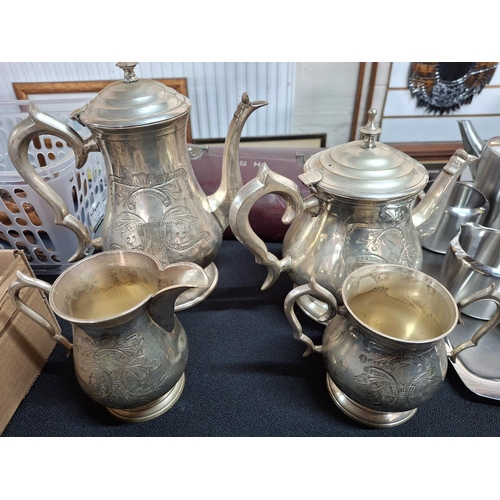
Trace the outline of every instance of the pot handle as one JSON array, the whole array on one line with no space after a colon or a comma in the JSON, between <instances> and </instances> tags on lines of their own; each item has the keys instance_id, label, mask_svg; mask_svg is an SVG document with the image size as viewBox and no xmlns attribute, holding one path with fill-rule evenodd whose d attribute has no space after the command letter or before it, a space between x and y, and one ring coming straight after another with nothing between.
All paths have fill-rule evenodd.
<instances>
[{"instance_id":1,"label":"pot handle","mask_svg":"<svg viewBox=\"0 0 500 500\"><path fill-rule=\"evenodd\" d=\"M493 283L486 288L473 293L461 300L457 305L459 313L467 306L476 301L486 299L493 300L497 307L496 311L490 320L479 328L475 333L470 340L464 341L448 353L450 360L454 362L459 353L467 349L476 346L483 336L495 328L500 322L500 296L499 292L495 291L495 284Z\"/></svg>"},{"instance_id":2,"label":"pot handle","mask_svg":"<svg viewBox=\"0 0 500 500\"><path fill-rule=\"evenodd\" d=\"M27 305L19 296L20 291L24 288L29 287L37 289L47 294L49 294L53 286L41 280L24 274L20 271L17 271L16 275L17 279L11 283L8 290L11 299L17 309L34 321L46 331L52 339L62 345L67 351L67 356L71 355L72 343L67 340L64 336L56 332L51 323L47 321L44 317Z\"/></svg>"},{"instance_id":3,"label":"pot handle","mask_svg":"<svg viewBox=\"0 0 500 500\"><path fill-rule=\"evenodd\" d=\"M285 257L281 260L269 252L264 242L252 229L249 220L249 213L255 203L264 196L272 193L280 195L286 201L286 208L282 218L283 223L290 224L306 209L299 189L295 183L289 179L272 171L264 161L260 166L257 176L242 187L235 198L230 208L229 217L230 228L237 239L251 251L254 255L256 263L264 265L267 269L268 275L260 290L265 290L269 288L275 283L282 271L288 271L290 266L290 257Z\"/></svg>"},{"instance_id":4,"label":"pot handle","mask_svg":"<svg viewBox=\"0 0 500 500\"><path fill-rule=\"evenodd\" d=\"M292 325L294 338L306 344L307 348L303 354L304 357L309 355L313 352L322 352L322 346L316 346L309 336L305 335L302 330L302 326L299 321L295 313L294 308L295 303L301 296L310 295L315 297L327 303L329 309L321 316L320 321L324 322L328 321L332 318L340 311L336 300L332 293L317 283L312 277L310 282L296 287L287 294L284 303L284 308L285 314L290 324Z\"/></svg>"},{"instance_id":5,"label":"pot handle","mask_svg":"<svg viewBox=\"0 0 500 500\"><path fill-rule=\"evenodd\" d=\"M100 238L93 241L86 226L74 216L68 212L66 205L59 195L40 177L29 161L28 150L31 140L43 134L55 135L68 143L75 153L76 168L80 169L86 162L89 152L98 150L94 140L90 139L84 141L74 129L38 109L34 103L30 103L28 111L29 115L12 129L8 142L8 151L10 159L21 177L51 206L55 213L55 223L71 229L76 235L78 239L78 249L68 262L73 262L87 256L92 247L98 248L102 247Z\"/></svg>"}]
</instances>

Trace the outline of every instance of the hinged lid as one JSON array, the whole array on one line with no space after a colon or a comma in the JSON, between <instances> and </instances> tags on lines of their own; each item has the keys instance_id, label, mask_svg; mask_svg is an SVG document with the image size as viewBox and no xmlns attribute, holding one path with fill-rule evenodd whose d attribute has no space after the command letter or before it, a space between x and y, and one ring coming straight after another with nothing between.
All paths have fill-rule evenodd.
<instances>
[{"instance_id":1,"label":"hinged lid","mask_svg":"<svg viewBox=\"0 0 500 500\"><path fill-rule=\"evenodd\" d=\"M380 142L375 142L375 137L380 134L381 129L375 125L376 110L372 109L369 113L369 118L367 124L359 130L364 136L363 140L351 142L322 151L310 157L304 166L304 173L299 178L307 185L341 197L353 199L384 200L400 198L417 194L425 187L428 181L428 173L425 167L404 153Z\"/></svg>"},{"instance_id":2,"label":"hinged lid","mask_svg":"<svg viewBox=\"0 0 500 500\"><path fill-rule=\"evenodd\" d=\"M106 87L84 107L74 113L76 119L86 126L100 128L122 128L142 126L173 120L189 112L191 108L191 104L188 98L175 90L157 81L149 79L140 79L135 75L134 68L139 63L131 62L120 62L116 64L124 71L123 81L114 82Z\"/></svg>"}]
</instances>

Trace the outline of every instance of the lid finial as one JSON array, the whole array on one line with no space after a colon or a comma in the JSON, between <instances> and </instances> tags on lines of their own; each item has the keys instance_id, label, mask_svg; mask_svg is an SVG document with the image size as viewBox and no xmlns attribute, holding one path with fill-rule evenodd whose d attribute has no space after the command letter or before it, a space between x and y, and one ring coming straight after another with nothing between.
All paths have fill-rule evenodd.
<instances>
[{"instance_id":1,"label":"lid finial","mask_svg":"<svg viewBox=\"0 0 500 500\"><path fill-rule=\"evenodd\" d=\"M115 64L124 71L124 76L123 81L126 83L137 82L138 78L135 74L134 69L138 62L119 62Z\"/></svg>"},{"instance_id":2,"label":"lid finial","mask_svg":"<svg viewBox=\"0 0 500 500\"><path fill-rule=\"evenodd\" d=\"M381 129L375 125L375 117L377 113L376 109L372 108L368 113L369 116L366 124L358 130L364 135L363 140L362 147L366 149L376 148L375 142L375 138L381 133Z\"/></svg>"}]
</instances>

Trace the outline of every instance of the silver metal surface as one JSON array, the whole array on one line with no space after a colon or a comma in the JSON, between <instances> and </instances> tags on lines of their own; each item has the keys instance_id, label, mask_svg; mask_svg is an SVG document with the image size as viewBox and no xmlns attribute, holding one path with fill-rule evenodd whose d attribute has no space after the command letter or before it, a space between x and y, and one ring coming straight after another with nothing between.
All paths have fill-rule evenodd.
<instances>
[{"instance_id":1,"label":"silver metal surface","mask_svg":"<svg viewBox=\"0 0 500 500\"><path fill-rule=\"evenodd\" d=\"M71 261L75 261L87 256L92 247L108 250L139 250L147 253L158 261L161 269L175 262L193 262L205 268L211 265L221 245L223 232L229 224L229 208L242 184L238 153L241 134L248 117L258 108L268 103L261 101L252 102L244 93L230 122L223 155L220 187L208 197L201 188L193 172L186 140L186 126L191 105L186 97L158 82L135 77L134 69L135 63L122 63L125 74L124 81L111 84L103 90L87 105L73 113L73 118L91 130L91 137L84 141L72 128L38 110L33 103L29 108L29 116L12 129L9 139L9 152L12 162L20 174L54 209L57 224L68 227L77 235L79 246ZM86 227L76 218L71 216L62 200L40 177L31 166L27 157L30 140L43 133L50 133L67 141L74 150L78 168L85 163L89 151L99 151L103 154L108 182L108 199L102 227L102 240L92 240ZM206 291L198 290L206 298Z\"/></svg>"},{"instance_id":2,"label":"silver metal surface","mask_svg":"<svg viewBox=\"0 0 500 500\"><path fill-rule=\"evenodd\" d=\"M485 196L479 191L470 185L462 182L456 182L452 187L448 195L441 202L445 209L437 211L432 221L428 224L426 229L419 232L420 241L423 248L442 254L446 254L452 239L458 232L462 223L473 222L480 224L484 221L489 209L489 203ZM428 187L431 187L433 183L429 182Z\"/></svg>"},{"instance_id":3,"label":"silver metal surface","mask_svg":"<svg viewBox=\"0 0 500 500\"><path fill-rule=\"evenodd\" d=\"M309 158L304 165L304 173L300 178L303 183L312 188L327 192L331 195L350 199L383 201L411 197L424 189L428 179L428 173L424 166L404 153L374 140L382 130L374 124L376 110L370 110L367 124L359 129L364 139L336 146L317 153Z\"/></svg>"},{"instance_id":4,"label":"silver metal surface","mask_svg":"<svg viewBox=\"0 0 500 500\"><path fill-rule=\"evenodd\" d=\"M195 287L207 287L209 279L201 267L193 263L174 263L160 271L157 261L142 251L117 251L98 253L73 265L62 273L52 285L17 272L17 279L9 287L10 297L18 309L45 329L52 338L63 345L73 357L74 369L79 385L90 398L106 407L118 418L132 422L138 422L157 417L172 407L180 396L184 383L183 376L188 356L187 334L174 313L174 304L178 296ZM28 307L18 295L26 287L38 288L48 294L50 307L57 316L71 323L73 330L73 342L54 334L53 328L47 328L45 319Z\"/></svg>"},{"instance_id":5,"label":"silver metal surface","mask_svg":"<svg viewBox=\"0 0 500 500\"><path fill-rule=\"evenodd\" d=\"M364 128L365 140L317 153L307 160L303 173L299 178L311 191L311 195L303 200L299 189L293 181L274 172L263 162L257 176L240 189L232 204L229 214L230 226L235 237L254 254L256 262L265 266L269 272L262 286L263 291L273 285L282 272L287 272L295 285L306 284L313 278L340 300L343 281L353 271L362 265L388 263L420 269L422 262L420 235L429 233L442 216L446 206L442 203L466 166L475 158L458 149L434 182L432 189L415 208L413 203L417 195L428 183L428 174L424 167L408 157L402 158L399 152L374 141L373 136L380 131L370 121ZM268 250L264 242L253 230L249 221L250 210L259 199L272 193L277 194L285 200L286 208L282 221L290 225L283 240L283 258L279 259ZM324 306L318 300L303 296L299 301L300 307L317 322L324 311Z\"/></svg>"},{"instance_id":6,"label":"silver metal surface","mask_svg":"<svg viewBox=\"0 0 500 500\"><path fill-rule=\"evenodd\" d=\"M459 126L464 145L467 151L472 154L479 156L479 160L471 167L471 172L473 179L473 186L485 195L491 205L489 211L484 221L485 226L500 230L500 137L495 137L485 141L480 137L469 120L458 120Z\"/></svg>"},{"instance_id":7,"label":"silver metal surface","mask_svg":"<svg viewBox=\"0 0 500 500\"><path fill-rule=\"evenodd\" d=\"M500 230L489 228L473 223L466 223L461 226L459 231L450 242L444 260L439 279L453 295L457 302L470 294L484 288L493 282L500 288ZM496 311L496 307L490 301L481 301L473 304L464 309L464 314L480 319L489 319Z\"/></svg>"},{"instance_id":8,"label":"silver metal surface","mask_svg":"<svg viewBox=\"0 0 500 500\"><path fill-rule=\"evenodd\" d=\"M313 352L322 353L330 381L328 387L333 400L347 414L359 421L377 427L398 425L407 421L421 405L430 400L439 389L446 375L449 357L454 362L478 344L500 321L500 295L491 287L467 298L467 303L487 297L497 304L497 314L453 349L448 349L444 341L453 331L459 319L459 310L466 302L460 303L458 309L453 298L443 285L429 275L407 267L383 264L360 267L346 278L342 291L344 306L339 306L333 295L313 280L292 290L285 299L284 308L288 320L292 326L294 338L306 344L305 357ZM298 299L302 295L313 295L328 304L329 309L322 319L327 322L321 345L316 345L304 332L293 308ZM367 300L361 308L355 309L354 304L360 298ZM368 300L363 298L370 293Z\"/></svg>"},{"instance_id":9,"label":"silver metal surface","mask_svg":"<svg viewBox=\"0 0 500 500\"><path fill-rule=\"evenodd\" d=\"M499 361L500 351L500 327L497 326L472 349L468 349L459 354L455 360L450 360L451 364L466 387L477 395L491 399L500 400L500 365ZM473 333L485 325L486 321L473 318L467 315L461 315L462 322L458 324L445 340L447 351L450 352L456 347L470 339ZM425 250L422 271L439 280L444 260L443 255Z\"/></svg>"}]
</instances>

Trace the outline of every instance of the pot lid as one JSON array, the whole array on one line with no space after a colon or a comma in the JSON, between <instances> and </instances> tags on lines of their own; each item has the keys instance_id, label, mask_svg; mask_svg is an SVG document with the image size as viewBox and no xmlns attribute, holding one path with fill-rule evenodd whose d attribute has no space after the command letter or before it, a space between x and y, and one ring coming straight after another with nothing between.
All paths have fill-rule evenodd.
<instances>
[{"instance_id":1,"label":"pot lid","mask_svg":"<svg viewBox=\"0 0 500 500\"><path fill-rule=\"evenodd\" d=\"M402 152L382 143L375 141L375 137L380 134L381 129L375 125L376 109L370 109L367 124L359 129L364 138L360 140L333 147L317 153L309 158L304 166L304 174L298 176L304 184L311 188L318 188L326 192L349 199L386 200L400 198L417 194L425 187L428 181L428 173L426 168L414 159Z\"/></svg>"},{"instance_id":2,"label":"pot lid","mask_svg":"<svg viewBox=\"0 0 500 500\"><path fill-rule=\"evenodd\" d=\"M175 90L157 81L149 79L139 79L135 74L134 69L138 62L120 62L115 65L119 67L125 72L123 80L112 83L106 87L84 107L74 112L73 117L85 126L100 128L123 128L141 126L173 120L189 112L191 108L191 104L188 98Z\"/></svg>"}]
</instances>

